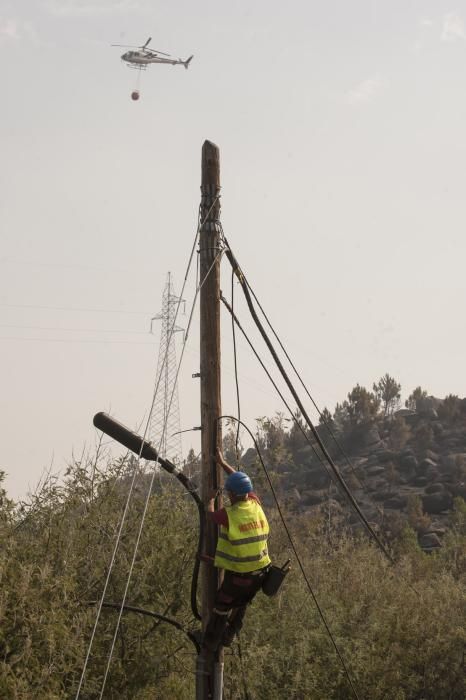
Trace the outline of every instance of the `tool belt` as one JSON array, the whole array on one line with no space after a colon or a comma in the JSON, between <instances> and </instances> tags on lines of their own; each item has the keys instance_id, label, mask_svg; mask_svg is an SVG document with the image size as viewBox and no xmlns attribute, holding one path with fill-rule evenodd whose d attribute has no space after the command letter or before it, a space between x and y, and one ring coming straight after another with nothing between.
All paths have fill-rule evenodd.
<instances>
[{"instance_id":1,"label":"tool belt","mask_svg":"<svg viewBox=\"0 0 466 700\"><path fill-rule=\"evenodd\" d=\"M246 578L261 576L263 576L267 574L270 569L271 565L270 564L265 567L251 572L231 572L234 573L235 577Z\"/></svg>"}]
</instances>

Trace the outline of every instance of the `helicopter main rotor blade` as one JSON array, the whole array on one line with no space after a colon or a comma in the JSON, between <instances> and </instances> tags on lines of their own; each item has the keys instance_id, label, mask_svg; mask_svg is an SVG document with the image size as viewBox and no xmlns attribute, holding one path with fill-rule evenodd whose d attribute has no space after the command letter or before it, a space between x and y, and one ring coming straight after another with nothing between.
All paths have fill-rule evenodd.
<instances>
[{"instance_id":1,"label":"helicopter main rotor blade","mask_svg":"<svg viewBox=\"0 0 466 700\"><path fill-rule=\"evenodd\" d=\"M170 57L171 55L155 49L145 49L146 52L149 53L156 55L161 55L165 56Z\"/></svg>"},{"instance_id":2,"label":"helicopter main rotor blade","mask_svg":"<svg viewBox=\"0 0 466 700\"><path fill-rule=\"evenodd\" d=\"M114 44L111 44L112 47L117 47L128 48L139 49L143 51L148 54L167 56L165 57L171 57L171 55L167 53L154 49L147 48L148 43L152 40L150 36L149 38L143 46Z\"/></svg>"}]
</instances>

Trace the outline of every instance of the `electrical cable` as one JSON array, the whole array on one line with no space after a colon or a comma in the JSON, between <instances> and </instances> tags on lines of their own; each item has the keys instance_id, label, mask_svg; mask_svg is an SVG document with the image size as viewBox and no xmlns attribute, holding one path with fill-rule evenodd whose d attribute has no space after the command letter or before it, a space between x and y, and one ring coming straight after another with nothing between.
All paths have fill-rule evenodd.
<instances>
[{"instance_id":1,"label":"electrical cable","mask_svg":"<svg viewBox=\"0 0 466 700\"><path fill-rule=\"evenodd\" d=\"M291 418L299 429L313 451L316 458L326 471L330 480L330 484L334 483L332 479L331 474L327 466L315 449L307 434L304 430L302 425L300 424L288 403L266 367L260 356L231 308L227 300L226 300L221 293L221 300L229 312L229 313L233 315L236 324L241 331L244 337L251 349L283 403L289 412ZM408 581L408 585L415 594L419 597L419 591ZM389 559L390 563L394 564L393 560Z\"/></svg>"},{"instance_id":2,"label":"electrical cable","mask_svg":"<svg viewBox=\"0 0 466 700\"><path fill-rule=\"evenodd\" d=\"M166 622L186 634L195 647L198 653L200 649L199 643L196 637L192 632L188 630L180 623L178 621L161 614L142 608L135 606L124 605L124 612L132 612L155 618L156 619L162 622ZM103 607L114 609L119 609L120 605L109 602L104 602ZM87 605L95 605L98 601L89 601Z\"/></svg>"},{"instance_id":3,"label":"electrical cable","mask_svg":"<svg viewBox=\"0 0 466 700\"><path fill-rule=\"evenodd\" d=\"M29 308L47 310L57 310L81 312L104 313L133 314L146 315L151 312L128 310L106 309L102 309L83 307L66 307L42 305L26 304L19 304L1 303L0 301L0 307L17 308Z\"/></svg>"},{"instance_id":4,"label":"electrical cable","mask_svg":"<svg viewBox=\"0 0 466 700\"><path fill-rule=\"evenodd\" d=\"M154 467L149 485L147 490L147 494L141 518L139 530L136 539L133 556L130 565L122 600L121 607L116 624L106 667L99 700L102 699L116 641L122 614L125 603L141 537L145 519L149 503L156 472L156 467ZM175 329L177 318L182 301L182 299L199 233L203 226L219 196L218 194L213 201L209 209L203 222L198 226L193 247L190 256L189 261L182 288L175 312L172 327L168 338L167 347L163 360L156 389L154 392L153 398L143 437L144 442L147 433L155 403L158 388L163 368L167 360L168 352L170 341ZM169 405L162 430L162 434L159 444L159 450L164 441L172 402L177 380L184 354L184 350L188 337L188 333L186 333L181 353L170 399ZM221 254L224 252L222 248L218 253L211 265L200 285L202 287ZM198 290L196 290L189 322L191 322L198 294ZM141 459L139 454L138 461Z\"/></svg>"},{"instance_id":5,"label":"electrical cable","mask_svg":"<svg viewBox=\"0 0 466 700\"><path fill-rule=\"evenodd\" d=\"M231 316L232 328L233 352L234 358L234 366L235 382L237 402L237 414L239 420L241 418L240 395L239 389L238 374L237 357L236 342L235 323L233 311L234 311L234 283L235 275L234 270L232 270L231 283L231 304L232 312ZM240 425L238 421L235 442L235 454L237 469L239 469L239 451L238 447L239 443L239 435Z\"/></svg>"},{"instance_id":6,"label":"electrical cable","mask_svg":"<svg viewBox=\"0 0 466 700\"><path fill-rule=\"evenodd\" d=\"M109 333L115 333L131 335L132 334L146 334L146 331L115 329L93 328L75 328L55 326L48 326L44 327L40 326L33 326L10 324L0 324L0 328L9 328L33 330L57 331L74 332L86 332Z\"/></svg>"},{"instance_id":7,"label":"electrical cable","mask_svg":"<svg viewBox=\"0 0 466 700\"><path fill-rule=\"evenodd\" d=\"M324 469L325 469L330 480L332 480L331 474L327 465L317 451L303 427L299 422L289 404L268 370L265 364L261 358L228 302L221 293L220 299L234 319L235 323L241 331L245 339L249 345L256 358L260 364L278 395L287 409L292 420L293 420L312 450L316 458Z\"/></svg>"},{"instance_id":8,"label":"electrical cable","mask_svg":"<svg viewBox=\"0 0 466 700\"><path fill-rule=\"evenodd\" d=\"M103 604L114 564L129 506L130 501L133 493L137 470L139 466L140 454L134 468L133 474L113 551L102 594L99 604L95 622L90 638L83 668L76 693L75 700L78 700L84 679ZM218 194L213 201L203 221L201 221L200 213L201 209L199 206L198 224L187 266L182 289L179 299L170 336L173 332L190 269L200 230L207 219L219 196ZM102 698L115 643L122 612L121 608L116 627L115 634L113 638L108 661L101 689L100 698ZM155 388L143 438L144 442L154 407L156 397L160 381L160 374L159 379ZM149 487L143 514L144 519L155 474L155 466L154 468L151 483ZM122 607L125 603L127 590L129 583L128 579L122 604ZM162 364L162 369L167 359L167 351ZM137 543L139 543L140 535L139 532ZM135 557L133 557L133 566ZM163 440L163 434L161 440Z\"/></svg>"},{"instance_id":9,"label":"electrical cable","mask_svg":"<svg viewBox=\"0 0 466 700\"><path fill-rule=\"evenodd\" d=\"M273 334L280 346L297 377L316 410L318 413L324 427L326 428L332 439L363 489L368 493L366 486L360 479L356 473L351 460L332 430L329 424L325 419L317 404L308 389L285 347L275 330L273 326L250 284L246 279L245 281L251 293Z\"/></svg>"},{"instance_id":10,"label":"electrical cable","mask_svg":"<svg viewBox=\"0 0 466 700\"><path fill-rule=\"evenodd\" d=\"M274 499L282 524L284 528L293 552L305 582L313 600L323 624L332 643L346 676L352 691L356 699L360 700L348 669L327 622L323 611L314 592L298 553L292 536L289 530L271 479L262 457L261 452L252 432L246 424L242 421L238 421L248 433L253 442ZM238 420L233 416L223 415L216 419L218 421L223 419Z\"/></svg>"},{"instance_id":11,"label":"electrical cable","mask_svg":"<svg viewBox=\"0 0 466 700\"><path fill-rule=\"evenodd\" d=\"M237 261L232 252L225 237L224 238L226 248L225 252L240 282L249 309L254 321L268 348L300 411L318 444L337 481L342 488L348 499L367 531L390 562L393 563L393 559L371 526L355 499L322 441L294 387L258 317L251 299L246 281Z\"/></svg>"}]
</instances>

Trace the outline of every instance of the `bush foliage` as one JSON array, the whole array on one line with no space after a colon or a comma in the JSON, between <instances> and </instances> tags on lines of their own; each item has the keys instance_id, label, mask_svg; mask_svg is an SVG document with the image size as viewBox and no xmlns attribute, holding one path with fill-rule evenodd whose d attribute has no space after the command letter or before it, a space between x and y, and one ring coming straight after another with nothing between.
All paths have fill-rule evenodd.
<instances>
[{"instance_id":1,"label":"bush foliage","mask_svg":"<svg viewBox=\"0 0 466 700\"><path fill-rule=\"evenodd\" d=\"M121 602L150 479L130 459L110 460L99 452L95 458L72 463L62 485L49 477L27 505L15 506L2 491L0 502L0 697L15 700L70 698L76 694L97 612L94 602L100 600L131 482L135 474L134 488L105 600ZM343 521L322 516L286 515L313 589L361 698L373 700L456 700L465 697L464 654L466 639L464 620L464 588L466 573L466 508L463 500L457 500L446 545L437 553L428 556L419 549L414 531L405 526L393 546L394 565L390 564L373 545L347 531ZM351 698L349 684L295 561L281 593L273 600L259 594L250 608L240 641L225 653L225 696L228 700L286 698L318 700ZM152 491L126 602L176 619L186 630L198 627L190 611L189 594L198 528L196 509L177 484L169 485L156 477L157 488ZM133 613L123 613L103 697L141 700L191 698L195 696L195 648L186 635L173 627ZM117 618L115 610L102 608L81 692L83 699L98 698ZM289 544L277 514L272 507L270 552L278 563L291 556Z\"/></svg>"}]
</instances>

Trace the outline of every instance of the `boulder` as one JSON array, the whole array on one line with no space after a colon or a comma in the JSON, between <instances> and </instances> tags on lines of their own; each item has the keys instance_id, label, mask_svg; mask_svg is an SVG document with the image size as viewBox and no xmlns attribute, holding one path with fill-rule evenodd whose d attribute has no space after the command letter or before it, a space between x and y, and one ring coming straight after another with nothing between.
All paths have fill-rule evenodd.
<instances>
[{"instance_id":1,"label":"boulder","mask_svg":"<svg viewBox=\"0 0 466 700\"><path fill-rule=\"evenodd\" d=\"M466 500L466 483L462 482L463 483L454 484L450 484L448 485L448 489L449 493L451 493L453 497L460 497Z\"/></svg>"},{"instance_id":2,"label":"boulder","mask_svg":"<svg viewBox=\"0 0 466 700\"><path fill-rule=\"evenodd\" d=\"M430 484L425 487L425 493L428 494L438 493L443 491L446 489L445 488L444 484L440 482L435 482L437 483Z\"/></svg>"},{"instance_id":3,"label":"boulder","mask_svg":"<svg viewBox=\"0 0 466 700\"><path fill-rule=\"evenodd\" d=\"M454 471L457 466L459 460L464 460L466 464L466 453L462 452L455 453L450 453L442 459L442 465L445 471Z\"/></svg>"},{"instance_id":4,"label":"boulder","mask_svg":"<svg viewBox=\"0 0 466 700\"><path fill-rule=\"evenodd\" d=\"M374 467L369 467L366 471L366 475L371 477L376 476L380 476L384 474L386 470L383 466L372 466Z\"/></svg>"},{"instance_id":5,"label":"boulder","mask_svg":"<svg viewBox=\"0 0 466 700\"><path fill-rule=\"evenodd\" d=\"M420 416L414 411L410 409L401 409L393 413L395 418L402 418L408 425L413 426L420 421Z\"/></svg>"},{"instance_id":6,"label":"boulder","mask_svg":"<svg viewBox=\"0 0 466 700\"><path fill-rule=\"evenodd\" d=\"M309 506L310 505L316 505L321 503L327 496L327 492L317 491L307 492L301 495L301 504Z\"/></svg>"},{"instance_id":7,"label":"boulder","mask_svg":"<svg viewBox=\"0 0 466 700\"><path fill-rule=\"evenodd\" d=\"M376 501L387 501L385 500L391 496L390 492L385 490L380 490L382 491L377 491L372 495L372 499Z\"/></svg>"},{"instance_id":8,"label":"boulder","mask_svg":"<svg viewBox=\"0 0 466 700\"><path fill-rule=\"evenodd\" d=\"M419 537L419 544L422 549L426 550L430 550L442 547L442 543L437 534L433 532L429 532Z\"/></svg>"},{"instance_id":9,"label":"boulder","mask_svg":"<svg viewBox=\"0 0 466 700\"><path fill-rule=\"evenodd\" d=\"M306 476L305 481L306 486L310 487L314 489L320 489L327 488L330 483L330 478L326 471L325 473L323 466L319 471L311 472L306 472Z\"/></svg>"},{"instance_id":10,"label":"boulder","mask_svg":"<svg viewBox=\"0 0 466 700\"><path fill-rule=\"evenodd\" d=\"M385 500L383 504L384 508L389 508L399 510L403 509L406 505L408 499L404 496L398 495L397 496L393 496Z\"/></svg>"},{"instance_id":11,"label":"boulder","mask_svg":"<svg viewBox=\"0 0 466 700\"><path fill-rule=\"evenodd\" d=\"M444 511L451 509L453 504L453 499L450 493L444 491L439 493L429 494L422 497L423 510L429 514L438 514Z\"/></svg>"},{"instance_id":12,"label":"boulder","mask_svg":"<svg viewBox=\"0 0 466 700\"><path fill-rule=\"evenodd\" d=\"M368 446L376 444L380 442L380 435L377 427L374 423L365 430L361 437L362 442L363 446L368 447Z\"/></svg>"},{"instance_id":13,"label":"boulder","mask_svg":"<svg viewBox=\"0 0 466 700\"><path fill-rule=\"evenodd\" d=\"M392 461L396 461L399 455L395 452L390 450L381 450L377 452L378 463L383 464Z\"/></svg>"},{"instance_id":14,"label":"boulder","mask_svg":"<svg viewBox=\"0 0 466 700\"><path fill-rule=\"evenodd\" d=\"M399 459L399 469L402 473L413 472L418 468L418 462L414 454L410 453L406 453L401 455Z\"/></svg>"},{"instance_id":15,"label":"boulder","mask_svg":"<svg viewBox=\"0 0 466 700\"><path fill-rule=\"evenodd\" d=\"M417 400L416 405L416 410L419 414L424 415L429 417L433 413L437 414L437 410L442 404L444 400L432 396L428 396Z\"/></svg>"},{"instance_id":16,"label":"boulder","mask_svg":"<svg viewBox=\"0 0 466 700\"><path fill-rule=\"evenodd\" d=\"M432 468L436 468L437 467L437 463L430 459L427 458L422 460L419 464L417 469L417 473L420 475L424 475L428 473Z\"/></svg>"},{"instance_id":17,"label":"boulder","mask_svg":"<svg viewBox=\"0 0 466 700\"><path fill-rule=\"evenodd\" d=\"M403 408L398 410L394 411L394 415L395 419L397 417L405 418L408 416L416 415L416 413L413 409Z\"/></svg>"}]
</instances>

